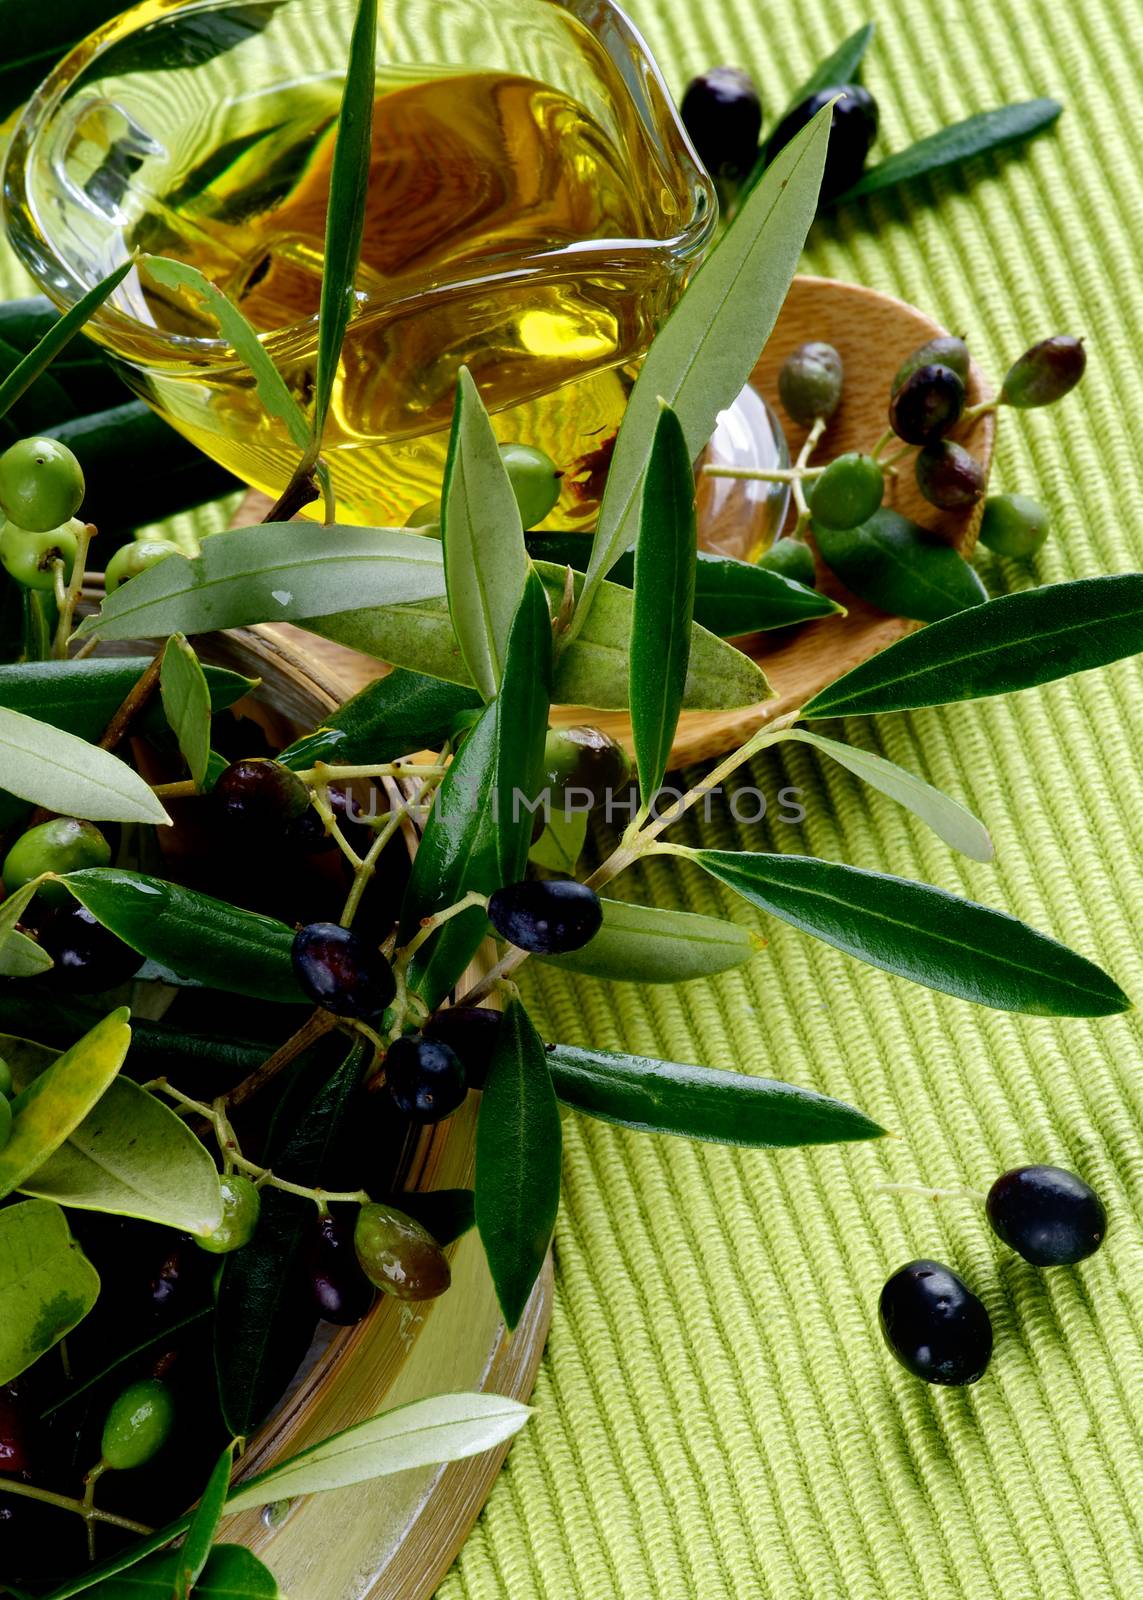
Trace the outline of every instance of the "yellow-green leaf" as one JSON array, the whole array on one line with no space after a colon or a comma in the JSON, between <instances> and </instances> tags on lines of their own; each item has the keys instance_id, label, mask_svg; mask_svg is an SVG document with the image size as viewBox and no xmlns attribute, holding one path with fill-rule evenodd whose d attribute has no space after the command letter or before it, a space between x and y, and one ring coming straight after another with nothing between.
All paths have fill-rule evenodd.
<instances>
[{"instance_id":1,"label":"yellow-green leaf","mask_svg":"<svg viewBox=\"0 0 1143 1600\"><path fill-rule=\"evenodd\" d=\"M0 1384L8 1384L76 1326L89 1313L99 1293L100 1278L71 1236L63 1211L50 1201L30 1200L0 1209L0 1302L4 1310L0 1322Z\"/></svg>"},{"instance_id":2,"label":"yellow-green leaf","mask_svg":"<svg viewBox=\"0 0 1143 1600\"><path fill-rule=\"evenodd\" d=\"M210 759L211 703L210 689L202 665L184 635L177 633L168 638L163 653L160 675L160 692L165 713L197 789L203 788Z\"/></svg>"}]
</instances>

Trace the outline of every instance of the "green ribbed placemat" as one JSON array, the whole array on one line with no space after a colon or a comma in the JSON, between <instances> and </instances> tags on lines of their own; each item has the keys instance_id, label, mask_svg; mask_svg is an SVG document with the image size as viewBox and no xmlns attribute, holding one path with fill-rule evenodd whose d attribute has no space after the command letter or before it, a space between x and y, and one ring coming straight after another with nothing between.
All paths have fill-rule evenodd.
<instances>
[{"instance_id":1,"label":"green ribbed placemat","mask_svg":"<svg viewBox=\"0 0 1143 1600\"><path fill-rule=\"evenodd\" d=\"M874 1147L745 1155L639 1136L568 1118L553 1332L534 1398L537 1409L438 1600L1061 1600L1143 1596L1143 1234L1135 1216L1143 1191L1143 1048L1135 1021L1054 1022L998 1016L906 986L771 922L769 949L747 970L672 992L529 974L527 989L547 1036L769 1073L855 1101L902 1137ZM1051 505L1058 531L1034 570L983 562L992 588L1143 566L1143 387L1138 354L1143 298L1135 235L1143 222L1143 128L1136 110L1143 69L1139 0L876 0L881 33L866 68L890 150L977 109L1034 94L1057 94L1069 107L1059 129L1019 161L977 164L972 187L947 179L839 216L813 233L807 267L899 294L964 333L994 377L1028 343L1054 330L1086 333L1091 357L1085 386L1061 408L1002 428L995 486L1032 492ZM1143 996L1143 665L1135 662L1013 700L846 726L844 736L916 770L979 812L999 846L994 867L963 863L892 805L801 749L757 763L753 777L775 808L783 785L802 789L806 823L738 828L716 812L705 841L810 852L918 877L1012 911L1106 965L1129 992ZM754 71L772 112L824 53L870 13L850 0L630 0L675 90L704 65L736 60ZM972 1207L876 1197L882 1179L986 1185L1005 1165L1051 1160L1076 1168L1104 1194L1113 1218L1107 1246L1080 1270L1038 1273L996 1246ZM954 1263L986 1301L997 1333L987 1378L968 1392L927 1390L896 1368L879 1341L875 1302L886 1274L919 1253ZM627 884L630 894L748 920L747 908L693 873L657 863Z\"/></svg>"},{"instance_id":2,"label":"green ribbed placemat","mask_svg":"<svg viewBox=\"0 0 1143 1600\"><path fill-rule=\"evenodd\" d=\"M1018 1020L941 998L871 971L773 921L769 949L746 971L669 992L531 974L527 988L547 1035L773 1074L855 1101L903 1137L874 1147L782 1153L729 1153L568 1119L553 1334L534 1398L537 1409L438 1600L828 1600L1099 1600L1143 1595L1143 1147L1143 1054L1138 1023ZM1027 343L1057 330L1087 334L1091 359L1085 385L1062 407L1001 428L995 483L1043 497L1058 528L1034 570L983 563L992 588L1143 566L1143 286L1136 252L1143 219L1143 29L1138 0L631 0L630 9L677 92L692 73L722 60L749 66L773 112L820 57L871 14L881 29L866 68L889 150L975 110L1041 93L1067 102L1060 128L1019 161L977 164L972 185L945 179L843 214L813 232L807 267L901 295L963 333L995 378ZM994 832L999 858L990 868L959 860L892 805L803 751L759 761L754 778L775 804L784 783L804 789L805 827L710 825L707 841L799 850L915 876L1012 911L1106 965L1130 993L1143 997L1143 665L1135 662L1012 700L845 726L845 736L910 767L973 807ZM1038 1273L997 1246L972 1206L874 1196L879 1179L985 1185L1008 1164L1052 1160L1077 1169L1104 1194L1113 1219L1106 1248L1081 1269ZM925 1253L958 1266L994 1317L997 1349L987 1378L968 1392L928 1390L893 1364L876 1330L877 1293L892 1268ZM750 912L690 869L655 865L631 892L750 921Z\"/></svg>"}]
</instances>

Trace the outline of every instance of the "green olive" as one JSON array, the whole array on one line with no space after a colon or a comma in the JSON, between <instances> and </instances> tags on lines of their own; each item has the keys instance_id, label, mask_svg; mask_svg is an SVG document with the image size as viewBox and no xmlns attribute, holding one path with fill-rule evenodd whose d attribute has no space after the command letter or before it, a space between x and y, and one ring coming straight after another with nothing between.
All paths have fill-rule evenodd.
<instances>
[{"instance_id":1,"label":"green olive","mask_svg":"<svg viewBox=\"0 0 1143 1600\"><path fill-rule=\"evenodd\" d=\"M422 1300L434 1298L448 1289L451 1278L449 1264L439 1245L430 1233L411 1217L387 1205L369 1203L361 1207L354 1230L354 1244L358 1262L367 1278L383 1292L405 1300Z\"/></svg>"},{"instance_id":2,"label":"green olive","mask_svg":"<svg viewBox=\"0 0 1143 1600\"><path fill-rule=\"evenodd\" d=\"M0 1151L6 1146L11 1135L13 1118L11 1102L0 1094Z\"/></svg>"},{"instance_id":3,"label":"green olive","mask_svg":"<svg viewBox=\"0 0 1143 1600\"><path fill-rule=\"evenodd\" d=\"M896 393L914 372L927 365L938 364L953 370L964 385L968 383L971 360L970 354L964 340L956 336L942 335L931 340L914 351L900 366L891 384L891 392Z\"/></svg>"},{"instance_id":4,"label":"green olive","mask_svg":"<svg viewBox=\"0 0 1143 1600\"><path fill-rule=\"evenodd\" d=\"M794 421L808 428L818 419L829 419L837 409L842 396L844 373L842 359L834 347L821 340L801 345L787 358L780 371L778 380L779 396L783 407Z\"/></svg>"},{"instance_id":5,"label":"green olive","mask_svg":"<svg viewBox=\"0 0 1143 1600\"><path fill-rule=\"evenodd\" d=\"M7 893L11 894L46 871L63 874L89 867L105 867L111 863L111 848L106 838L94 824L71 817L57 817L28 830L13 844L3 863L2 880ZM71 896L63 884L50 882L43 884L38 892L45 904L60 906L71 902Z\"/></svg>"},{"instance_id":6,"label":"green olive","mask_svg":"<svg viewBox=\"0 0 1143 1600\"><path fill-rule=\"evenodd\" d=\"M132 1384L120 1394L110 1407L103 1428L101 1448L104 1464L116 1470L129 1470L140 1467L152 1459L167 1441L174 1423L174 1404L170 1389L159 1379L147 1379Z\"/></svg>"},{"instance_id":7,"label":"green olive","mask_svg":"<svg viewBox=\"0 0 1143 1600\"><path fill-rule=\"evenodd\" d=\"M500 453L509 476L525 530L535 528L549 516L559 499L561 475L552 459L540 449L520 443L500 444Z\"/></svg>"},{"instance_id":8,"label":"green olive","mask_svg":"<svg viewBox=\"0 0 1143 1600\"><path fill-rule=\"evenodd\" d=\"M84 496L84 478L78 460L67 446L51 438L27 438L14 443L0 458L0 505L6 517L23 529L40 532L50 531L68 522L78 511Z\"/></svg>"},{"instance_id":9,"label":"green olive","mask_svg":"<svg viewBox=\"0 0 1143 1600\"><path fill-rule=\"evenodd\" d=\"M758 565L810 588L816 586L816 571L813 553L803 540L790 537L781 537L758 560Z\"/></svg>"},{"instance_id":10,"label":"green olive","mask_svg":"<svg viewBox=\"0 0 1143 1600\"><path fill-rule=\"evenodd\" d=\"M979 533L979 541L998 554L1019 559L1030 557L1040 549L1049 534L1050 520L1047 510L1032 498L1018 494L1000 494L987 498Z\"/></svg>"},{"instance_id":11,"label":"green olive","mask_svg":"<svg viewBox=\"0 0 1143 1600\"><path fill-rule=\"evenodd\" d=\"M832 529L849 529L860 525L869 520L881 505L884 492L884 477L881 467L871 456L849 451L832 461L814 485L809 504L815 520Z\"/></svg>"},{"instance_id":12,"label":"green olive","mask_svg":"<svg viewBox=\"0 0 1143 1600\"><path fill-rule=\"evenodd\" d=\"M73 519L47 531L29 530L9 520L0 532L0 562L14 580L27 589L50 591L54 588L54 561L62 560L64 583L70 580L78 550L78 537L84 526Z\"/></svg>"},{"instance_id":13,"label":"green olive","mask_svg":"<svg viewBox=\"0 0 1143 1600\"><path fill-rule=\"evenodd\" d=\"M631 777L630 761L622 745L598 728L586 725L550 730L546 738L543 770L545 782L552 791L550 797L553 810L561 809L569 790L585 791L591 795L593 805L602 802L608 793L626 789Z\"/></svg>"},{"instance_id":14,"label":"green olive","mask_svg":"<svg viewBox=\"0 0 1143 1600\"><path fill-rule=\"evenodd\" d=\"M210 1234L196 1236L196 1243L208 1253L226 1254L244 1247L253 1236L259 1217L261 1204L259 1191L249 1179L239 1174L226 1174L219 1179L222 1198L222 1214L220 1223Z\"/></svg>"},{"instance_id":15,"label":"green olive","mask_svg":"<svg viewBox=\"0 0 1143 1600\"><path fill-rule=\"evenodd\" d=\"M180 554L179 547L170 541L158 539L137 540L124 545L113 554L108 563L105 574L105 591L109 595L122 585L172 554Z\"/></svg>"}]
</instances>

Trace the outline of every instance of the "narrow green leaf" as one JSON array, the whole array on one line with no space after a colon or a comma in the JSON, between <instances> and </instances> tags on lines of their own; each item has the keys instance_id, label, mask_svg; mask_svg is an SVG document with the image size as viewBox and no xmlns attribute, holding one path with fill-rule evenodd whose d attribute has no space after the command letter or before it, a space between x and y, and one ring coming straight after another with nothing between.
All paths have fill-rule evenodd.
<instances>
[{"instance_id":1,"label":"narrow green leaf","mask_svg":"<svg viewBox=\"0 0 1143 1600\"><path fill-rule=\"evenodd\" d=\"M531 1414L529 1407L504 1396L479 1392L430 1396L384 1412L306 1449L289 1460L234 1488L227 1503L227 1515L301 1495L345 1487L407 1470L463 1459L497 1448L518 1432Z\"/></svg>"},{"instance_id":2,"label":"narrow green leaf","mask_svg":"<svg viewBox=\"0 0 1143 1600\"><path fill-rule=\"evenodd\" d=\"M885 1131L863 1113L842 1102L790 1084L731 1071L558 1044L549 1049L547 1058L557 1096L564 1104L583 1114L640 1131L673 1134L695 1140L757 1148L773 1148L872 1139Z\"/></svg>"},{"instance_id":3,"label":"narrow green leaf","mask_svg":"<svg viewBox=\"0 0 1143 1600\"><path fill-rule=\"evenodd\" d=\"M399 530L354 528L332 523L319 530L304 523L268 523L215 535L204 542L201 555L190 561L174 554L120 587L77 631L79 635L116 639L210 632L268 621L296 621L369 606L407 603L445 595L444 574L439 542Z\"/></svg>"},{"instance_id":4,"label":"narrow green leaf","mask_svg":"<svg viewBox=\"0 0 1143 1600\"><path fill-rule=\"evenodd\" d=\"M1013 104L978 114L942 129L867 169L859 181L830 203L836 205L874 193L940 170L960 166L971 159L1025 141L1053 125L1062 112L1062 105L1049 97Z\"/></svg>"},{"instance_id":5,"label":"narrow green leaf","mask_svg":"<svg viewBox=\"0 0 1143 1600\"><path fill-rule=\"evenodd\" d=\"M226 1255L215 1311L215 1360L222 1411L227 1427L236 1437L247 1436L277 1404L310 1348L319 1317L307 1283L304 1254L306 1241L312 1234L314 1210L312 1202L269 1187L263 1189L260 1217L253 1238L242 1250ZM272 1150L274 1172L300 1185L330 1187L343 1155L346 1130L358 1107L361 1085L371 1059L371 1046L359 1040L293 1122L283 1146Z\"/></svg>"},{"instance_id":6,"label":"narrow green leaf","mask_svg":"<svg viewBox=\"0 0 1143 1600\"><path fill-rule=\"evenodd\" d=\"M0 765L6 790L31 804L46 806L54 812L79 816L87 819L156 824L171 822L164 808L141 777L122 760L77 737L24 714L0 707Z\"/></svg>"},{"instance_id":7,"label":"narrow green leaf","mask_svg":"<svg viewBox=\"0 0 1143 1600\"><path fill-rule=\"evenodd\" d=\"M492 699L499 686L509 634L530 569L517 502L483 401L467 367L460 367L454 415L444 478L441 530L449 611L467 670L486 701Z\"/></svg>"},{"instance_id":8,"label":"narrow green leaf","mask_svg":"<svg viewBox=\"0 0 1143 1600\"><path fill-rule=\"evenodd\" d=\"M770 165L715 248L695 276L650 347L630 397L619 432L602 503L584 593L571 626L577 634L600 583L620 555L635 543L645 464L658 417L660 397L677 412L692 459L698 455L713 433L719 413L729 407L744 387L778 317L817 206L832 113L827 107Z\"/></svg>"},{"instance_id":9,"label":"narrow green leaf","mask_svg":"<svg viewBox=\"0 0 1143 1600\"><path fill-rule=\"evenodd\" d=\"M160 690L164 711L196 787L201 790L205 782L210 756L211 716L211 698L206 676L196 654L183 634L177 633L169 637L164 648L160 672Z\"/></svg>"},{"instance_id":10,"label":"narrow green leaf","mask_svg":"<svg viewBox=\"0 0 1143 1600\"><path fill-rule=\"evenodd\" d=\"M29 1180L89 1115L120 1071L131 1042L127 1008L112 1011L28 1085L12 1103L13 1118L10 1137L0 1152L0 1197L6 1196Z\"/></svg>"},{"instance_id":11,"label":"narrow green leaf","mask_svg":"<svg viewBox=\"0 0 1143 1600\"><path fill-rule=\"evenodd\" d=\"M235 1081L249 1074L268 1056L267 1048L253 1041L186 1032L173 1024L135 1019L132 1024L132 1068L140 1077L163 1075L180 1067L190 1071L221 1070ZM100 1010L87 1003L67 1000L58 995L42 996L17 992L9 993L0 985L0 1038L11 1035L40 1040L58 1049L66 1048L100 1019ZM0 1042L0 1056L6 1051Z\"/></svg>"},{"instance_id":12,"label":"narrow green leaf","mask_svg":"<svg viewBox=\"0 0 1143 1600\"><path fill-rule=\"evenodd\" d=\"M186 1124L152 1095L121 1076L111 1083L93 1108L64 1143L18 1186L24 1194L55 1201L67 1207L140 1218L199 1235L211 1232L221 1221L221 1202L214 1159Z\"/></svg>"},{"instance_id":13,"label":"narrow green leaf","mask_svg":"<svg viewBox=\"0 0 1143 1600\"><path fill-rule=\"evenodd\" d=\"M876 23L868 22L847 37L838 48L822 61L794 94L780 117L778 122L813 95L823 90L858 82L862 62L876 31Z\"/></svg>"},{"instance_id":14,"label":"narrow green leaf","mask_svg":"<svg viewBox=\"0 0 1143 1600\"><path fill-rule=\"evenodd\" d=\"M697 537L694 479L690 453L677 415L664 404L654 433L640 508L640 526L634 561L634 582L629 667L629 700L635 753L643 802L649 805L657 792L667 768L686 688L694 608Z\"/></svg>"},{"instance_id":15,"label":"narrow green leaf","mask_svg":"<svg viewBox=\"0 0 1143 1600\"><path fill-rule=\"evenodd\" d=\"M198 269L187 263L160 256L147 255L141 259L140 266L158 285L185 292L202 301L236 355L249 369L254 378L257 395L265 411L284 425L294 443L303 452L309 443L310 427L304 413L265 349L258 334L233 302Z\"/></svg>"},{"instance_id":16,"label":"narrow green leaf","mask_svg":"<svg viewBox=\"0 0 1143 1600\"><path fill-rule=\"evenodd\" d=\"M479 709L483 702L477 691L398 667L376 682L370 684L328 717L320 728L296 741L276 758L284 764L298 770L313 766L318 760L346 765L388 762L415 751L439 749L452 732L459 715Z\"/></svg>"},{"instance_id":17,"label":"narrow green leaf","mask_svg":"<svg viewBox=\"0 0 1143 1600\"><path fill-rule=\"evenodd\" d=\"M694 620L710 632L724 639L793 625L834 615L845 615L845 609L827 595L762 566L700 549L696 557ZM591 547L590 537L581 533L556 532L526 535L526 546L537 563L586 570ZM630 588L634 578L634 554L629 550L618 558L609 575L612 583Z\"/></svg>"},{"instance_id":18,"label":"narrow green leaf","mask_svg":"<svg viewBox=\"0 0 1143 1600\"><path fill-rule=\"evenodd\" d=\"M788 730L786 739L812 745L872 787L885 794L914 814L949 845L972 859L984 862L992 861L995 852L991 839L982 822L963 806L917 776L877 755L805 730Z\"/></svg>"},{"instance_id":19,"label":"narrow green leaf","mask_svg":"<svg viewBox=\"0 0 1143 1600\"><path fill-rule=\"evenodd\" d=\"M12 930L0 943L0 978L24 978L36 976L51 969L53 965L52 957L34 940L18 930Z\"/></svg>"},{"instance_id":20,"label":"narrow green leaf","mask_svg":"<svg viewBox=\"0 0 1143 1600\"><path fill-rule=\"evenodd\" d=\"M0 952L18 938L17 925L37 893L41 880L37 878L23 885L5 898L0 904Z\"/></svg>"},{"instance_id":21,"label":"narrow green leaf","mask_svg":"<svg viewBox=\"0 0 1143 1600\"><path fill-rule=\"evenodd\" d=\"M96 656L82 660L54 661L0 665L0 707L22 712L85 739L97 740L121 703L151 662L147 656L115 657ZM214 665L203 668L210 688L212 712L225 710L257 685L257 681Z\"/></svg>"},{"instance_id":22,"label":"narrow green leaf","mask_svg":"<svg viewBox=\"0 0 1143 1600\"><path fill-rule=\"evenodd\" d=\"M475 1218L507 1328L517 1326L543 1265L552 1235L559 1201L561 1144L560 1117L544 1045L519 999L511 1000L506 1009L482 1097L477 1129Z\"/></svg>"},{"instance_id":23,"label":"narrow green leaf","mask_svg":"<svg viewBox=\"0 0 1143 1600\"><path fill-rule=\"evenodd\" d=\"M83 1320L97 1300L100 1284L98 1275L71 1236L64 1213L56 1204L38 1200L29 1200L0 1209L0 1294L5 1310L0 1322L0 1383L9 1384Z\"/></svg>"},{"instance_id":24,"label":"narrow green leaf","mask_svg":"<svg viewBox=\"0 0 1143 1600\"><path fill-rule=\"evenodd\" d=\"M187 1600L207 1566L222 1517L229 1490L233 1466L234 1445L232 1441L222 1452L211 1473L182 1546L176 1553L173 1582L161 1600ZM201 1597L201 1586L197 1591Z\"/></svg>"},{"instance_id":25,"label":"narrow green leaf","mask_svg":"<svg viewBox=\"0 0 1143 1600\"><path fill-rule=\"evenodd\" d=\"M45 370L56 356L79 332L134 267L135 261L130 258L105 277L59 318L34 347L0 383L0 417L4 416L11 407Z\"/></svg>"},{"instance_id":26,"label":"narrow green leaf","mask_svg":"<svg viewBox=\"0 0 1143 1600\"><path fill-rule=\"evenodd\" d=\"M344 339L354 304L355 282L364 231L372 150L372 121L376 86L377 0L358 0L333 153L323 256L315 385L313 438L320 443L332 397Z\"/></svg>"},{"instance_id":27,"label":"narrow green leaf","mask_svg":"<svg viewBox=\"0 0 1143 1600\"><path fill-rule=\"evenodd\" d=\"M869 964L928 987L995 1009L1039 1015L1099 1016L1125 1011L1132 1004L1110 977L1084 957L1008 915L956 897L936 887L802 856L675 848L674 852L694 861L755 906Z\"/></svg>"},{"instance_id":28,"label":"narrow green leaf","mask_svg":"<svg viewBox=\"0 0 1143 1600\"><path fill-rule=\"evenodd\" d=\"M866 523L848 530L829 529L815 520L813 526L814 537L823 560L855 595L888 613L922 621L936 621L985 602L989 596L976 572L949 543L888 508L882 508Z\"/></svg>"},{"instance_id":29,"label":"narrow green leaf","mask_svg":"<svg viewBox=\"0 0 1143 1600\"><path fill-rule=\"evenodd\" d=\"M551 872L573 874L586 841L588 818L585 811L572 812L569 816L555 808L540 837L529 850L529 861Z\"/></svg>"},{"instance_id":30,"label":"narrow green leaf","mask_svg":"<svg viewBox=\"0 0 1143 1600\"><path fill-rule=\"evenodd\" d=\"M551 691L551 623L545 591L534 573L528 579L509 638L499 693L464 741L440 789L415 858L402 911L402 940L410 938L422 919L457 902L469 890L485 894L523 877L532 828L532 814L525 803L538 794ZM431 1006L437 1004L455 983L487 930L483 911L476 907L452 919L418 952L410 968L409 983Z\"/></svg>"},{"instance_id":31,"label":"narrow green leaf","mask_svg":"<svg viewBox=\"0 0 1143 1600\"><path fill-rule=\"evenodd\" d=\"M291 959L293 930L281 922L149 875L115 868L90 868L69 874L64 880L69 891L104 925L135 950L184 977L229 992L289 1003L306 1003L294 977Z\"/></svg>"},{"instance_id":32,"label":"narrow green leaf","mask_svg":"<svg viewBox=\"0 0 1143 1600\"><path fill-rule=\"evenodd\" d=\"M810 717L870 714L958 702L1021 690L1097 668L1143 651L1143 574L1129 573L1045 586L1004 596L906 637L858 666L814 697L801 714Z\"/></svg>"},{"instance_id":33,"label":"narrow green leaf","mask_svg":"<svg viewBox=\"0 0 1143 1600\"><path fill-rule=\"evenodd\" d=\"M337 616L326 616L307 622L309 630L387 662L459 684L471 684L443 597L412 604L388 605ZM564 650L556 666L553 703L626 710L633 597L629 589L603 582L596 593L595 602L576 640ZM683 709L732 709L769 699L773 693L760 667L743 652L696 626L692 631L689 671ZM535 566L555 611L564 594L566 570L540 563ZM584 580L576 575L575 591L582 595ZM418 543L439 548L437 542L419 538Z\"/></svg>"},{"instance_id":34,"label":"narrow green leaf","mask_svg":"<svg viewBox=\"0 0 1143 1600\"><path fill-rule=\"evenodd\" d=\"M705 977L742 965L765 947L765 941L749 929L727 921L692 913L602 899L603 923L598 933L581 949L554 956L536 957L546 965L594 977L636 983L679 983Z\"/></svg>"},{"instance_id":35,"label":"narrow green leaf","mask_svg":"<svg viewBox=\"0 0 1143 1600\"><path fill-rule=\"evenodd\" d=\"M283 1600L277 1581L264 1564L245 1546L223 1543L210 1550L193 1590L195 1600ZM176 1550L151 1555L130 1565L121 1574L103 1579L85 1590L92 1600L173 1600L178 1600L189 1591L180 1587L182 1551Z\"/></svg>"}]
</instances>

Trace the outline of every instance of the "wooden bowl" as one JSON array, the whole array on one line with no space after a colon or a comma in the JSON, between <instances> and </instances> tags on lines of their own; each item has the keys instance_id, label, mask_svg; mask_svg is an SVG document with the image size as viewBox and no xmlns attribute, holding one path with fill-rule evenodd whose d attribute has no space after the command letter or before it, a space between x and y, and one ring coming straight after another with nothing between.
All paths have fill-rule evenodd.
<instances>
[{"instance_id":1,"label":"wooden bowl","mask_svg":"<svg viewBox=\"0 0 1143 1600\"><path fill-rule=\"evenodd\" d=\"M551 1306L550 1261L513 1336L506 1336L480 1243L471 1232L450 1249L452 1288L439 1300L411 1305L383 1295L365 1321L353 1328L331 1329L299 1382L251 1442L241 1461L243 1478L388 1407L436 1392L481 1389L525 1400L531 1392L547 1335ZM452 1561L484 1503L508 1446L501 1450L441 1468L414 1472L293 1502L276 1521L263 1512L249 1512L225 1523L224 1538L246 1544L264 1559L291 1600L428 1600ZM259 689L239 705L289 738L316 725L353 690L336 675L335 667L297 653L270 629L257 628L195 638L202 659L262 679ZM472 1099L453 1117L420 1133L399 1180L408 1189L471 1187L474 1168L476 1107Z\"/></svg>"},{"instance_id":2,"label":"wooden bowl","mask_svg":"<svg viewBox=\"0 0 1143 1600\"><path fill-rule=\"evenodd\" d=\"M783 418L792 458L801 447L806 431L788 421L778 404L777 375L786 357L801 343L821 339L837 347L845 365L843 402L824 436L815 459L824 461L851 449L871 449L886 427L890 383L904 357L945 330L917 309L888 295L831 279L797 275L752 380ZM865 659L915 629L919 624L881 612L852 596L819 561L819 586L847 607L849 614L736 641L766 671L777 697L756 705L725 712L687 712L681 716L670 762L675 767L717 756L739 745L760 726L793 709ZM886 503L939 534L967 556L975 545L984 503L964 511L942 513L920 498L908 459L899 477L891 480ZM271 630L357 690L384 671L375 660L288 627L278 626ZM562 726L586 722L598 726L631 747L630 722L625 713L555 706L551 721ZM989 470L994 435L994 418L990 413L955 434ZM969 405L991 397L991 391L975 364L966 389ZM264 515L268 501L252 493L243 504L239 522L254 522Z\"/></svg>"}]
</instances>

